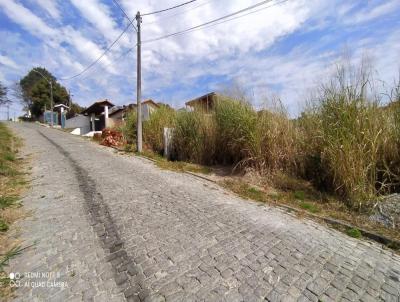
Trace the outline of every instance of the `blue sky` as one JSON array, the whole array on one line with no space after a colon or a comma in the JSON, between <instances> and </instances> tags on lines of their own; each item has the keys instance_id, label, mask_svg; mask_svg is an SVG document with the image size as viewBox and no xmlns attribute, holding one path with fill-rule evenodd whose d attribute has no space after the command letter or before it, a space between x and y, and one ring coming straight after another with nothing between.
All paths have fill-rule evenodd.
<instances>
[{"instance_id":1,"label":"blue sky","mask_svg":"<svg viewBox=\"0 0 400 302\"><path fill-rule=\"evenodd\" d=\"M400 0L379 1L355 0L289 0L280 4L276 1L265 4L265 9L232 21L179 36L143 45L143 97L168 103L177 108L183 106L185 101L214 90L225 91L231 87L239 87L253 97L254 106L261 106L266 98L278 95L293 116L300 112L310 91L333 72L335 66L347 52L355 63L366 55L374 65L374 77L391 84L398 75L400 67ZM121 33L127 22L112 0L0 0L0 81L7 85L11 85L25 75L34 66L44 66L58 78L65 78L78 73L99 56L105 48ZM99 99L108 98L116 104L125 104L135 102L136 64L136 50L120 57L135 45L136 37L134 30L129 30L104 58L94 68L74 79L61 81L71 92L75 101L85 106ZM257 3L262 0L198 0L181 8L160 14L143 17L143 41L197 25ZM172 6L184 2L179 0L157 1L142 1L120 0L121 5L132 18L139 9L143 13ZM20 106L15 103L12 110L20 112Z\"/></svg>"}]
</instances>

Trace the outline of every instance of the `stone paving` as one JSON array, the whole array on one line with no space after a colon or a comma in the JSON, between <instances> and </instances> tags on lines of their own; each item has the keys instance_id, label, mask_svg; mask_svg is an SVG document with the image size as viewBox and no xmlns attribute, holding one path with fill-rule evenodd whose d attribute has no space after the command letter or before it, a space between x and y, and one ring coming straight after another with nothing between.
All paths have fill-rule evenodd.
<instances>
[{"instance_id":1,"label":"stone paving","mask_svg":"<svg viewBox=\"0 0 400 302\"><path fill-rule=\"evenodd\" d=\"M240 199L219 187L190 175L161 170L145 159L118 154L112 149L100 147L95 144L59 131L29 124L12 124L13 129L25 140L25 152L33 153L32 189L27 193L24 202L26 208L32 210L32 215L17 224L24 244L37 243L11 262L10 272L52 272L50 286L44 287L20 286L16 292L16 301L325 301L400 301L400 257L374 243L354 239L311 221L299 219L276 208ZM36 281L30 275L20 280Z\"/></svg>"}]
</instances>

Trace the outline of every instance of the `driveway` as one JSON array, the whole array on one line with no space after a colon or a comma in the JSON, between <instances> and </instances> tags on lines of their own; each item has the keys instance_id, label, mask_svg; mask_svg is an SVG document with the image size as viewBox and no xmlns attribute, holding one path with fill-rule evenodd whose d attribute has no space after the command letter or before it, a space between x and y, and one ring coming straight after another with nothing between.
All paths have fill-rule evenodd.
<instances>
[{"instance_id":1,"label":"driveway","mask_svg":"<svg viewBox=\"0 0 400 302\"><path fill-rule=\"evenodd\" d=\"M32 154L32 187L23 199L25 208L32 211L30 216L15 226L24 245L35 244L11 262L10 271L19 273L16 301L243 301L394 301L399 302L400 279L400 257L374 243L354 239L317 223L295 217L276 208L241 199L215 185L189 175L161 170L142 158L117 154L112 150L66 133L32 124L14 123L10 127L25 140L24 154Z\"/></svg>"}]
</instances>

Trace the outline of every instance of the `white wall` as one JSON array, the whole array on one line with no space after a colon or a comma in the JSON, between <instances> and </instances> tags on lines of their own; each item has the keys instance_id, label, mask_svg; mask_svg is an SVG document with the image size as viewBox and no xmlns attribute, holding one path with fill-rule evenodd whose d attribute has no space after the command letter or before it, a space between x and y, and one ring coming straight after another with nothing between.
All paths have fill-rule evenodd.
<instances>
[{"instance_id":1,"label":"white wall","mask_svg":"<svg viewBox=\"0 0 400 302\"><path fill-rule=\"evenodd\" d=\"M65 127L66 128L70 129L80 128L80 131L81 135L90 132L90 118L89 116L79 115L72 118L66 120Z\"/></svg>"}]
</instances>

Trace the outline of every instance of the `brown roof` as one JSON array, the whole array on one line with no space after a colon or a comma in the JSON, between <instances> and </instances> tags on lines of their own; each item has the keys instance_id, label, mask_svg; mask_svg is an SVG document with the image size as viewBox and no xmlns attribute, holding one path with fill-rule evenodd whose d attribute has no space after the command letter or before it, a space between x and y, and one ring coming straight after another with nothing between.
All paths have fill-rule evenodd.
<instances>
[{"instance_id":1,"label":"brown roof","mask_svg":"<svg viewBox=\"0 0 400 302\"><path fill-rule=\"evenodd\" d=\"M82 114L90 114L92 113L97 114L101 114L104 110L104 106L112 107L115 105L111 103L111 102L106 99L104 100L102 100L95 102L83 111L82 110Z\"/></svg>"},{"instance_id":2,"label":"brown roof","mask_svg":"<svg viewBox=\"0 0 400 302\"><path fill-rule=\"evenodd\" d=\"M160 106L152 100L150 99L149 99L145 101L142 101L142 104L151 104L158 108Z\"/></svg>"},{"instance_id":3,"label":"brown roof","mask_svg":"<svg viewBox=\"0 0 400 302\"><path fill-rule=\"evenodd\" d=\"M191 100L185 103L185 105L190 106L194 106L200 103L208 102L212 102L213 101L213 97L217 95L215 92L211 92L209 93L204 95L197 98Z\"/></svg>"}]
</instances>

